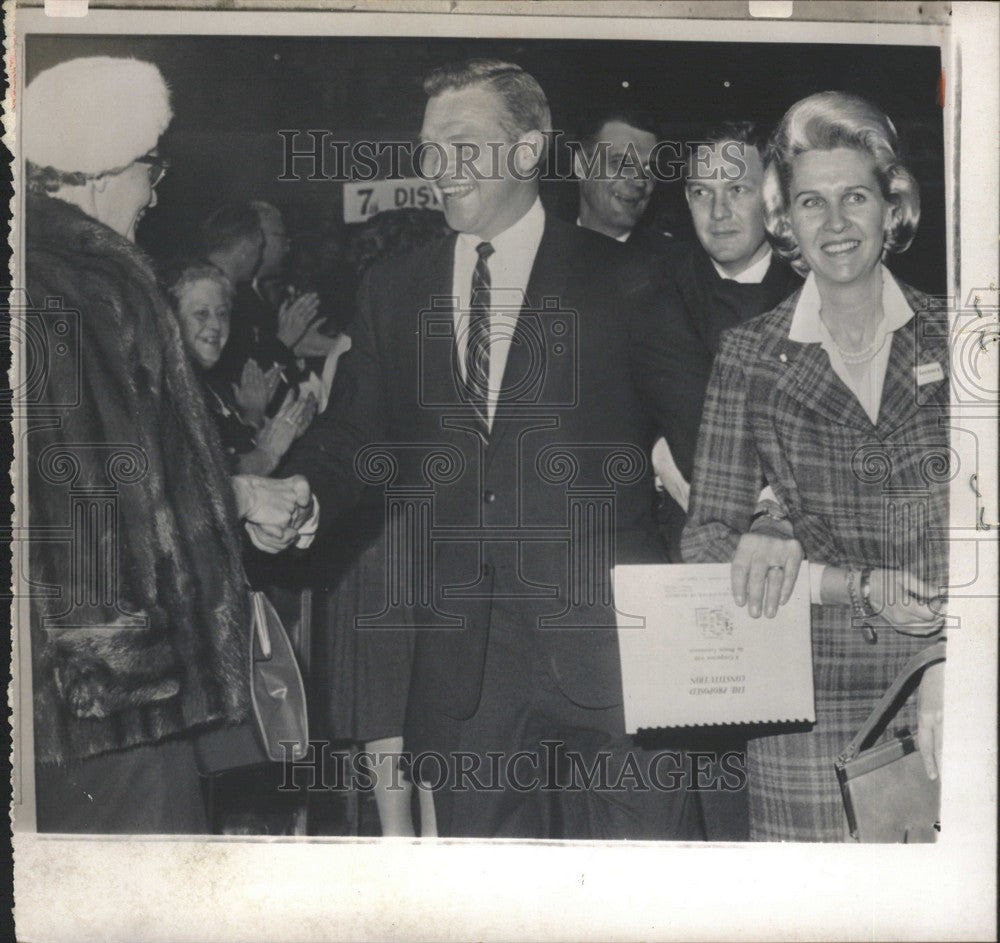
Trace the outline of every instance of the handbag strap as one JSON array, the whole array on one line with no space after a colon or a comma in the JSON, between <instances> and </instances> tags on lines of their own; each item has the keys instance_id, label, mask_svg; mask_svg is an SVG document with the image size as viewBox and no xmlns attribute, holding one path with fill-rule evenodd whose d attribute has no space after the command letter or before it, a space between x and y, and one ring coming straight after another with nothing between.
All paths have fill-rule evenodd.
<instances>
[{"instance_id":1,"label":"handbag strap","mask_svg":"<svg viewBox=\"0 0 1000 943\"><path fill-rule=\"evenodd\" d=\"M271 641L268 629L268 621L267 602L262 591L251 591L250 596L251 600L253 629L256 633L261 652L262 660L270 660L272 651Z\"/></svg>"},{"instance_id":2,"label":"handbag strap","mask_svg":"<svg viewBox=\"0 0 1000 943\"><path fill-rule=\"evenodd\" d=\"M888 712L910 679L932 664L945 660L946 654L945 640L942 639L916 653L910 659L870 713L839 759L849 762L859 753L868 738Z\"/></svg>"}]
</instances>

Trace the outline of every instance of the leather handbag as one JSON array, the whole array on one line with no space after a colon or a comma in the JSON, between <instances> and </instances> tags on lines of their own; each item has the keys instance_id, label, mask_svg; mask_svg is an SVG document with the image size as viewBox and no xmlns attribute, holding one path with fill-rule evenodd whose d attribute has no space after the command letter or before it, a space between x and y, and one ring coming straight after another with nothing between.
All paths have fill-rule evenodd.
<instances>
[{"instance_id":1,"label":"leather handbag","mask_svg":"<svg viewBox=\"0 0 1000 943\"><path fill-rule=\"evenodd\" d=\"M926 668L945 659L945 643L942 639L912 657L872 711L848 746L834 762L852 838L861 843L921 843L934 842L939 831L940 779L932 780L927 776L914 734L905 729L891 739L864 750L874 732L882 728L895 712L896 702L909 683Z\"/></svg>"},{"instance_id":2,"label":"leather handbag","mask_svg":"<svg viewBox=\"0 0 1000 943\"><path fill-rule=\"evenodd\" d=\"M309 736L305 687L292 644L278 614L263 592L251 591L251 623L249 632L251 716L241 724L211 730L194 740L198 765L202 775L213 775L231 770L274 762L303 759L308 748Z\"/></svg>"}]
</instances>

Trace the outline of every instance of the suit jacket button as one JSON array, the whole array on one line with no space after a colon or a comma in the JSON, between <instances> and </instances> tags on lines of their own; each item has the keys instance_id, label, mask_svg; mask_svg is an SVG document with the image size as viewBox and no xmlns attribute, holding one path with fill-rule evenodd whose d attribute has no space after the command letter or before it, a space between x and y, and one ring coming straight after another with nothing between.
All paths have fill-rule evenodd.
<instances>
[{"instance_id":1,"label":"suit jacket button","mask_svg":"<svg viewBox=\"0 0 1000 943\"><path fill-rule=\"evenodd\" d=\"M492 490L485 490L483 497L485 502L489 504L495 503L496 498L496 493Z\"/></svg>"}]
</instances>

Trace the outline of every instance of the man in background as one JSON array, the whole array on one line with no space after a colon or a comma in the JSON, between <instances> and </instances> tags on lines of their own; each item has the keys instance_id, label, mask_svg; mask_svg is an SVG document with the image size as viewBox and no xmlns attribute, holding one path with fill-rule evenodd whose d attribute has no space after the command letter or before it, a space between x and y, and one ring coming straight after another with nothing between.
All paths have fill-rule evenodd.
<instances>
[{"instance_id":1,"label":"man in background","mask_svg":"<svg viewBox=\"0 0 1000 943\"><path fill-rule=\"evenodd\" d=\"M661 531L671 562L682 562L679 543L685 522L698 432L708 383L721 332L770 310L802 284L798 276L773 254L766 237L762 188L765 137L752 122L727 122L706 130L688 150L685 193L699 244L679 266L674 279L662 292L653 294L641 317L645 324L639 376L656 416L660 437L651 454L659 488L657 513ZM747 840L750 832L745 790L732 792L708 791L699 794L703 822L708 840ZM720 729L696 733L685 746L720 754L745 750L745 731Z\"/></svg>"},{"instance_id":2,"label":"man in background","mask_svg":"<svg viewBox=\"0 0 1000 943\"><path fill-rule=\"evenodd\" d=\"M650 165L659 139L657 123L650 115L637 110L605 110L596 113L593 118L580 128L574 158L574 170L579 182L580 198L577 224L605 235L626 245L633 260L632 289L637 290L645 285L662 286L672 275L676 267L687 254L685 244L643 220L651 203L656 184Z\"/></svg>"},{"instance_id":3,"label":"man in background","mask_svg":"<svg viewBox=\"0 0 1000 943\"><path fill-rule=\"evenodd\" d=\"M657 413L660 436L652 457L662 488L659 520L672 562L681 562L680 538L686 518L687 499L703 403L721 332L770 310L800 286L802 280L772 252L766 237L762 189L765 137L754 122L726 122L706 130L688 151L685 193L698 243L681 263L666 290L651 297L643 380Z\"/></svg>"},{"instance_id":4,"label":"man in background","mask_svg":"<svg viewBox=\"0 0 1000 943\"><path fill-rule=\"evenodd\" d=\"M296 387L308 376L293 347L305 334L318 308L315 295L289 299L278 313L258 291L257 280L264 264L272 274L288 253L285 236L267 238L258 209L249 203L224 205L213 212L201 226L202 256L226 274L235 289L229 339L209 377L211 384L227 391L231 388L244 420L259 427L267 415L272 415L284 400L290 388Z\"/></svg>"},{"instance_id":5,"label":"man in background","mask_svg":"<svg viewBox=\"0 0 1000 943\"><path fill-rule=\"evenodd\" d=\"M319 298L316 292L300 292L286 279L286 268L292 244L282 215L275 205L256 199L249 206L256 212L264 238L261 260L245 293L245 302L248 308L252 304L258 308L258 314L254 320L275 336L299 358L324 358L334 344L334 339L320 331L318 318Z\"/></svg>"}]
</instances>

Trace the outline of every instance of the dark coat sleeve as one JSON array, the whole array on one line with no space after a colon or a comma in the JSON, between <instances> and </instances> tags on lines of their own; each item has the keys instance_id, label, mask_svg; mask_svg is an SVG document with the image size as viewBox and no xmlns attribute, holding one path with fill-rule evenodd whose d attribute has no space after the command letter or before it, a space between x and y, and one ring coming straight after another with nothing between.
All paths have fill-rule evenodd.
<instances>
[{"instance_id":1,"label":"dark coat sleeve","mask_svg":"<svg viewBox=\"0 0 1000 943\"><path fill-rule=\"evenodd\" d=\"M305 476L318 500L320 509L320 532L325 531L340 516L358 504L366 493L366 483L355 469L355 458L364 446L386 440L388 418L384 348L376 332L375 276L380 270L368 272L359 290L357 315L351 329L352 347L341 359L330 403L292 450L283 469L285 475L301 474Z\"/></svg>"},{"instance_id":2,"label":"dark coat sleeve","mask_svg":"<svg viewBox=\"0 0 1000 943\"><path fill-rule=\"evenodd\" d=\"M653 416L658 436L665 437L680 471L689 481L692 476L697 437L712 359L690 323L688 311L677 287L670 285L655 293L647 293L638 305L634 323L634 348L635 380L645 401Z\"/></svg>"}]
</instances>

